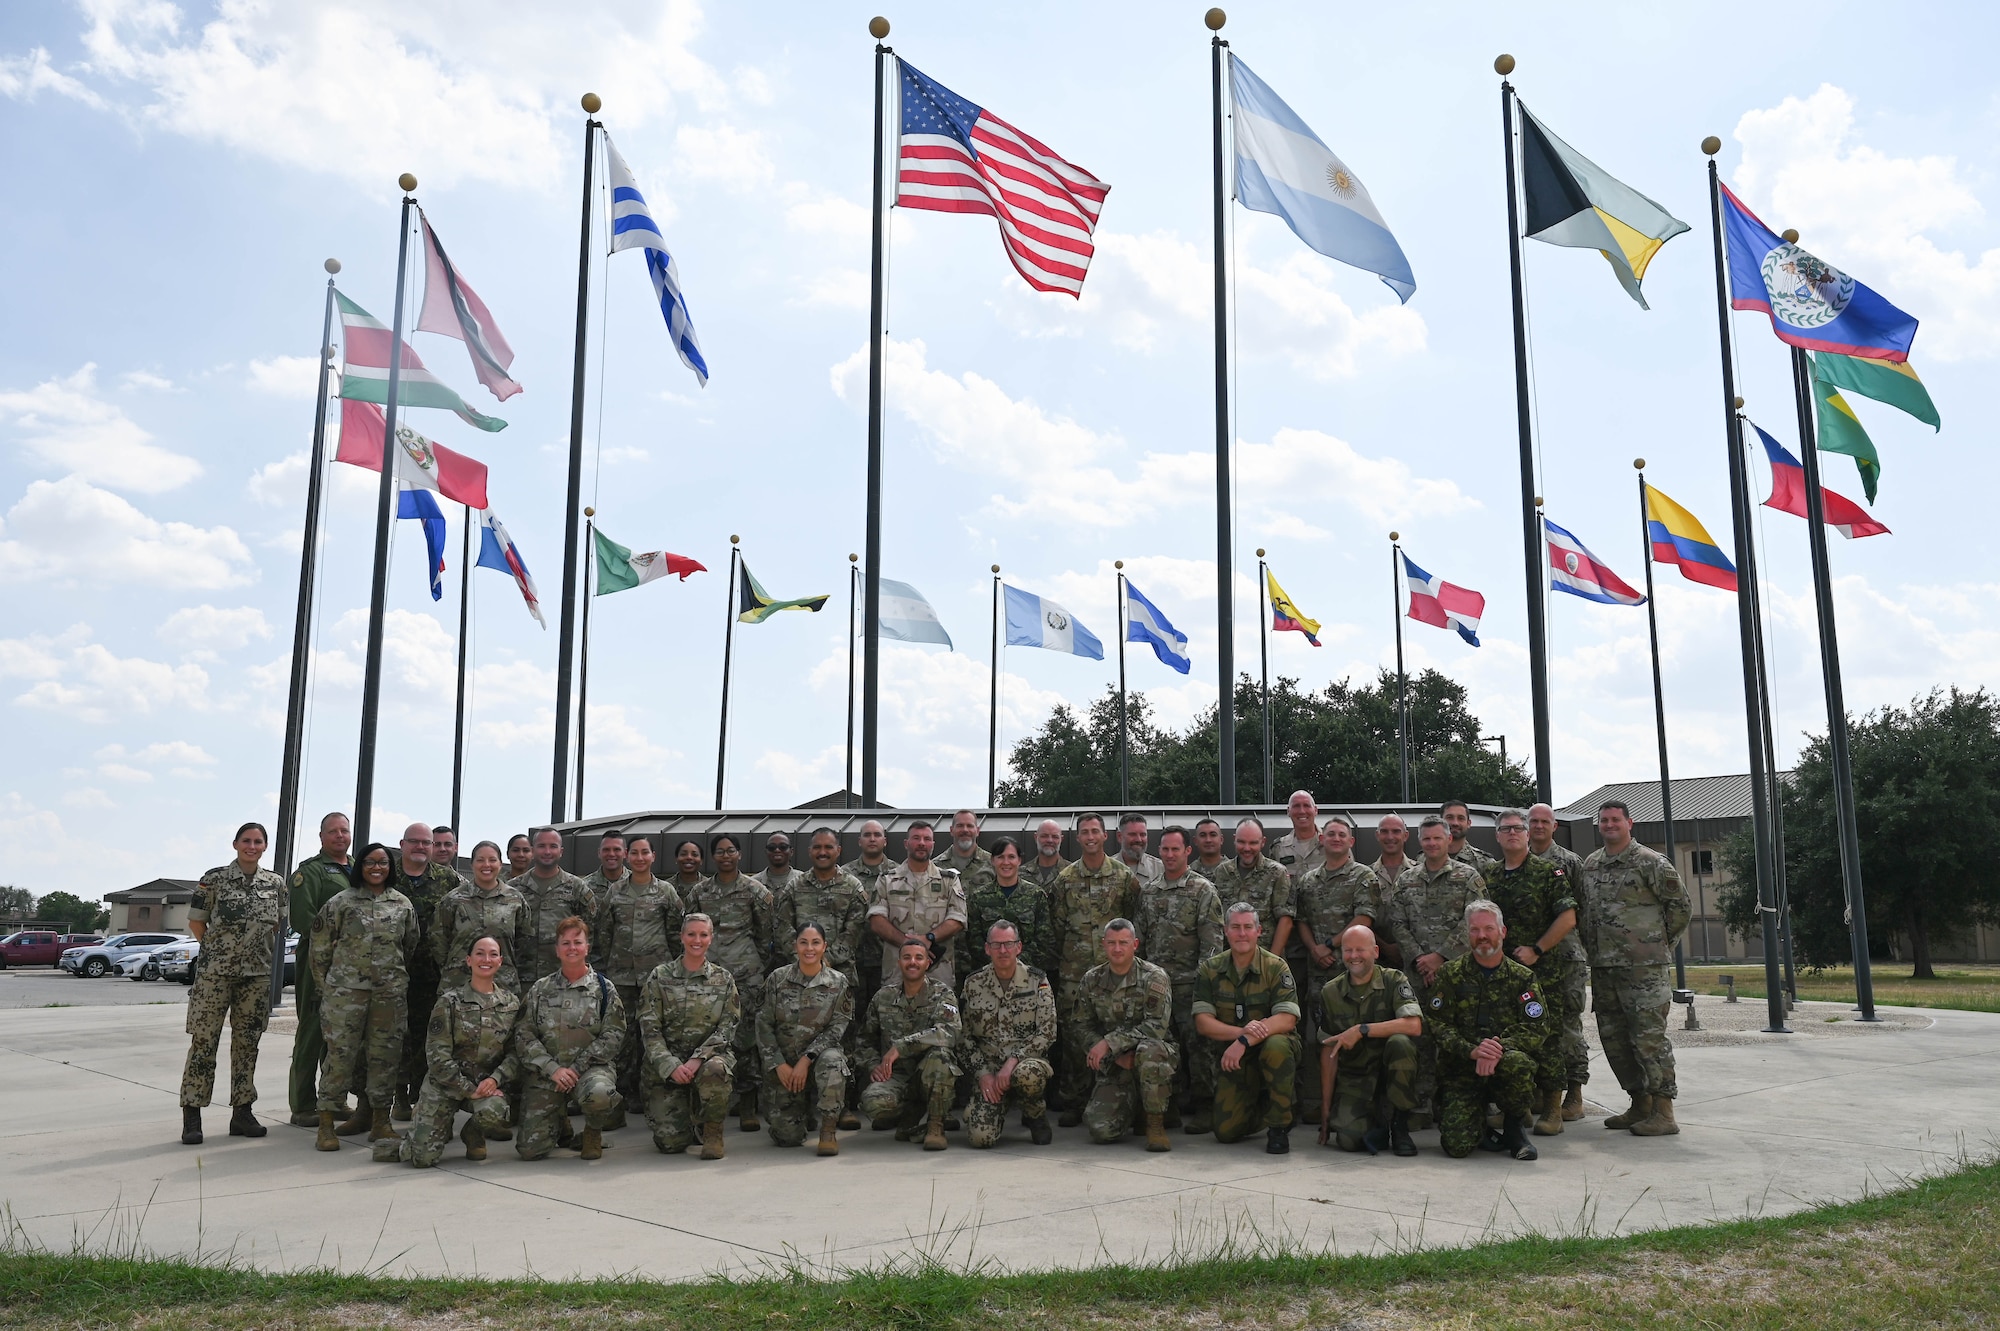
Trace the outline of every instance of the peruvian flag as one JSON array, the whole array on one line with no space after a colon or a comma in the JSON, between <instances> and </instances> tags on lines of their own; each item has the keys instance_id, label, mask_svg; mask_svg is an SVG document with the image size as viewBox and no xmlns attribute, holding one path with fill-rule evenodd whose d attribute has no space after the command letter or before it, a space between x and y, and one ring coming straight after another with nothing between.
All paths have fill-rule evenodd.
<instances>
[{"instance_id":1,"label":"peruvian flag","mask_svg":"<svg viewBox=\"0 0 2000 1331\"><path fill-rule=\"evenodd\" d=\"M1752 423L1761 438L1772 470L1772 494L1763 504L1804 519L1808 518L1806 481L1802 464L1771 436ZM1875 520L1857 503L1822 486L1823 521L1849 539L1889 533L1890 529Z\"/></svg>"},{"instance_id":2,"label":"peruvian flag","mask_svg":"<svg viewBox=\"0 0 2000 1331\"><path fill-rule=\"evenodd\" d=\"M1477 630L1484 606L1484 596L1478 593L1435 578L1415 564L1406 553L1400 552L1408 595L1407 615L1411 618L1437 627L1455 630L1471 646L1480 646Z\"/></svg>"},{"instance_id":3,"label":"peruvian flag","mask_svg":"<svg viewBox=\"0 0 2000 1331\"><path fill-rule=\"evenodd\" d=\"M398 428L397 476L402 485L431 491L476 510L487 507L487 465L438 445L400 421ZM341 426L335 460L380 473L386 421L382 406L354 399L341 400Z\"/></svg>"}]
</instances>

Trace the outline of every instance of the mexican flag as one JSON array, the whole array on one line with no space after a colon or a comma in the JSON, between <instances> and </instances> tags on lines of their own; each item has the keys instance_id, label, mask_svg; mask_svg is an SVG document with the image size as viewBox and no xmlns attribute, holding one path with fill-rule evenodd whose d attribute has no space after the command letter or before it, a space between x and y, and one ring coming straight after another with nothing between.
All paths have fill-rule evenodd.
<instances>
[{"instance_id":1,"label":"mexican flag","mask_svg":"<svg viewBox=\"0 0 2000 1331\"><path fill-rule=\"evenodd\" d=\"M393 331L336 290L343 331L344 362L339 396L344 398L386 405ZM506 428L506 421L484 415L471 408L457 393L429 372L407 341L403 343L398 406L448 409L470 424L491 433Z\"/></svg>"},{"instance_id":2,"label":"mexican flag","mask_svg":"<svg viewBox=\"0 0 2000 1331\"><path fill-rule=\"evenodd\" d=\"M637 554L606 536L601 530L593 529L596 569L595 595L604 595L629 589L671 575L677 575L683 581L694 572L706 571L704 566L691 558L667 552L647 552Z\"/></svg>"}]
</instances>

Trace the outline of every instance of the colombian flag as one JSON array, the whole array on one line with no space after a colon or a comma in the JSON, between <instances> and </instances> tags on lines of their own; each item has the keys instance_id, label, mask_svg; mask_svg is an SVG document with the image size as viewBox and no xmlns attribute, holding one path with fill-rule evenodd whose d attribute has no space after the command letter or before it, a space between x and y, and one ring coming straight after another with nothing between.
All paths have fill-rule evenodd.
<instances>
[{"instance_id":1,"label":"colombian flag","mask_svg":"<svg viewBox=\"0 0 2000 1331\"><path fill-rule=\"evenodd\" d=\"M1714 542L1702 524L1689 512L1649 484L1645 488L1645 505L1652 556L1657 562L1676 564L1688 580L1734 592L1738 590L1737 574L1733 564Z\"/></svg>"},{"instance_id":2,"label":"colombian flag","mask_svg":"<svg viewBox=\"0 0 2000 1331\"><path fill-rule=\"evenodd\" d=\"M1320 622L1306 617L1277 582L1267 567L1265 571L1274 631L1294 631L1302 633L1312 645L1316 647L1321 645L1316 636L1320 628Z\"/></svg>"}]
</instances>

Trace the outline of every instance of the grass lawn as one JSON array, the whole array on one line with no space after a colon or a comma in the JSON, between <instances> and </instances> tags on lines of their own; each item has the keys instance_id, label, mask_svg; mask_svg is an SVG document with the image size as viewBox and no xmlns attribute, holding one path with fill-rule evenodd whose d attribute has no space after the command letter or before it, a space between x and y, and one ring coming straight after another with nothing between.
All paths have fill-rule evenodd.
<instances>
[{"instance_id":1,"label":"grass lawn","mask_svg":"<svg viewBox=\"0 0 2000 1331\"><path fill-rule=\"evenodd\" d=\"M384 1278L316 1272L269 1276L234 1265L77 1256L0 1244L0 1327L295 1328L594 1328L664 1326L702 1328L1135 1328L1161 1325L1298 1329L1699 1327L1839 1329L2000 1326L2000 1165L1987 1163L1875 1197L1787 1216L1666 1230L1622 1238L1539 1236L1467 1248L1342 1257L1267 1248L1142 1266L1011 1276L913 1262L829 1281L803 1268L762 1279L667 1285L632 1280L573 1283Z\"/></svg>"},{"instance_id":2,"label":"grass lawn","mask_svg":"<svg viewBox=\"0 0 2000 1331\"><path fill-rule=\"evenodd\" d=\"M1879 963L1871 969L1876 1003L1881 1004L1990 1012L2000 1012L2000 966L1972 965L1938 969L1936 979L1911 980L1907 962ZM1721 996L1726 992L1718 977L1724 974L1735 975L1738 997L1764 999L1764 966L1759 962L1732 965L1688 967L1689 984L1697 993ZM1855 996L1853 968L1840 966L1817 973L1801 970L1797 979L1799 999L1853 1003Z\"/></svg>"}]
</instances>

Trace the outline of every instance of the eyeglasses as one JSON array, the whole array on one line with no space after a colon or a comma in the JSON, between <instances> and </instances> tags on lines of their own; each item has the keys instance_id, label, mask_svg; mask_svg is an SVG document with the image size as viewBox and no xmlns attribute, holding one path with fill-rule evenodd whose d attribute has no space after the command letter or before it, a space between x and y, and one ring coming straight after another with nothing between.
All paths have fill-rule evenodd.
<instances>
[{"instance_id":1,"label":"eyeglasses","mask_svg":"<svg viewBox=\"0 0 2000 1331\"><path fill-rule=\"evenodd\" d=\"M1512 834L1525 834L1527 829L1524 825L1516 824L1500 825L1496 830L1500 835Z\"/></svg>"},{"instance_id":2,"label":"eyeglasses","mask_svg":"<svg viewBox=\"0 0 2000 1331\"><path fill-rule=\"evenodd\" d=\"M1018 940L991 941L987 945L990 950L1019 950L1022 945Z\"/></svg>"}]
</instances>

